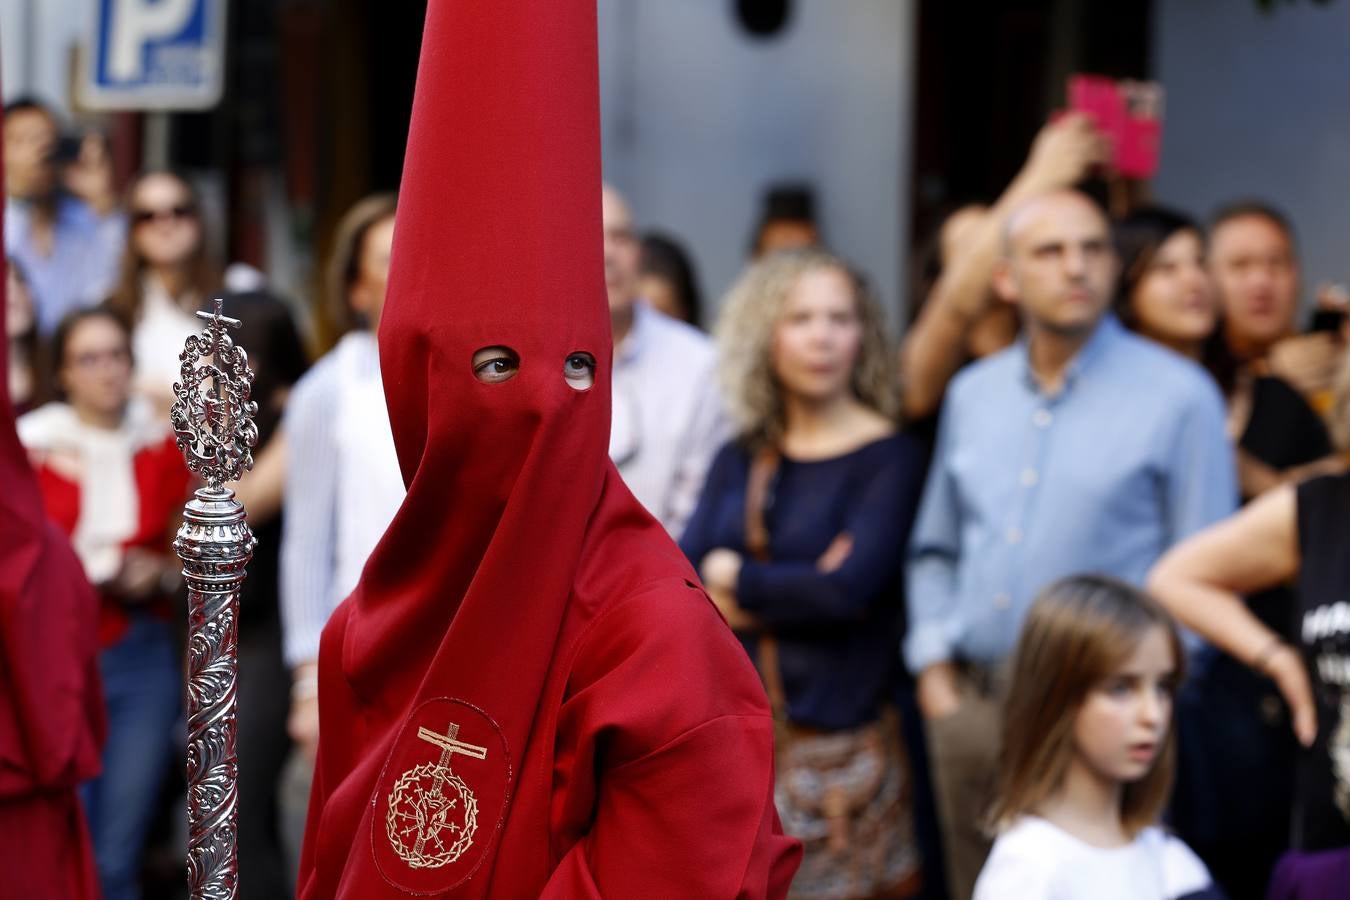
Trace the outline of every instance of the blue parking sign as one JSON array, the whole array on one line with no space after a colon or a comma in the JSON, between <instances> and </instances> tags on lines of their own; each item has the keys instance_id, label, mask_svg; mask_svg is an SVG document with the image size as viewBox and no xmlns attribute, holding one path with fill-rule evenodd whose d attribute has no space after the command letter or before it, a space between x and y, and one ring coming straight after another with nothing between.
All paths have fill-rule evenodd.
<instances>
[{"instance_id":1,"label":"blue parking sign","mask_svg":"<svg viewBox=\"0 0 1350 900\"><path fill-rule=\"evenodd\" d=\"M81 100L88 107L104 109L205 109L218 103L223 86L225 0L95 0Z\"/></svg>"}]
</instances>

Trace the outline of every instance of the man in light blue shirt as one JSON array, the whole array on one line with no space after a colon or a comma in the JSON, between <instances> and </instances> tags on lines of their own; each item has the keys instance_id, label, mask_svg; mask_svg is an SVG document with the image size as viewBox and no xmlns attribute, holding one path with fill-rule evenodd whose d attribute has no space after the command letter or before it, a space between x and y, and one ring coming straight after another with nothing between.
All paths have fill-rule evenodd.
<instances>
[{"instance_id":1,"label":"man in light blue shirt","mask_svg":"<svg viewBox=\"0 0 1350 900\"><path fill-rule=\"evenodd\" d=\"M67 313L102 302L113 289L127 238L127 221L115 204L111 181L111 164L102 138L86 137L79 158L67 172L79 175L73 182L85 192L78 197L62 184L56 155L59 131L54 112L36 101L21 98L6 105L4 119L4 153L6 176L6 199L4 217L5 254L20 266L32 293L39 333L49 336Z\"/></svg>"},{"instance_id":2,"label":"man in light blue shirt","mask_svg":"<svg viewBox=\"0 0 1350 900\"><path fill-rule=\"evenodd\" d=\"M903 651L909 668L919 676L918 699L927 720L953 897L968 897L989 846L980 822L989 800L998 757L998 667L1015 647L1026 612L1040 590L1058 577L1081 572L1104 572L1141 585L1150 566L1171 544L1232 512L1238 499L1233 452L1226 437L1224 403L1208 373L1179 355L1127 332L1107 311L1118 266L1105 217L1092 201L1076 191L1056 191L1028 202L1010 218L994 286L1001 297L1020 306L1025 335L1015 346L971 366L953 382L946 397L936 453L913 536L908 582L909 628Z\"/></svg>"}]
</instances>

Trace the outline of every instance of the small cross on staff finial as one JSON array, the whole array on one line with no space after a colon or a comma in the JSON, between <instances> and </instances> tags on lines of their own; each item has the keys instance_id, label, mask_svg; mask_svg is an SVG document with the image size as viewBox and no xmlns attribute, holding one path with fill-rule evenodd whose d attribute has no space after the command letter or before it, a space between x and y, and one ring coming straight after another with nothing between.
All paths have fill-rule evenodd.
<instances>
[{"instance_id":1,"label":"small cross on staff finial","mask_svg":"<svg viewBox=\"0 0 1350 900\"><path fill-rule=\"evenodd\" d=\"M223 298L217 296L214 300L214 310L210 312L206 311L197 311L196 316L217 326L222 325L233 328L237 328L242 325L241 321L229 317L223 316Z\"/></svg>"}]
</instances>

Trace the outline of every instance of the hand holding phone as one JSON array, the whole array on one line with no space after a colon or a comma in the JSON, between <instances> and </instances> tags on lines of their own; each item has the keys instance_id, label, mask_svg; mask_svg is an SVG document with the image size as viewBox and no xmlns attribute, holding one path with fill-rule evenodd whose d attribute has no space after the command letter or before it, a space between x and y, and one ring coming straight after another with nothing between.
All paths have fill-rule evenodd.
<instances>
[{"instance_id":1,"label":"hand holding phone","mask_svg":"<svg viewBox=\"0 0 1350 900\"><path fill-rule=\"evenodd\" d=\"M1324 282L1319 284L1316 293L1316 309L1313 316L1310 331L1339 332L1345 323L1350 307L1350 287L1343 283Z\"/></svg>"},{"instance_id":2,"label":"hand holding phone","mask_svg":"<svg viewBox=\"0 0 1350 900\"><path fill-rule=\"evenodd\" d=\"M1112 144L1111 167L1122 176L1144 179L1154 177L1158 167L1162 133L1163 89L1157 82L1117 81L1101 76L1078 74L1070 78L1068 88L1069 110L1087 115Z\"/></svg>"},{"instance_id":3,"label":"hand holding phone","mask_svg":"<svg viewBox=\"0 0 1350 900\"><path fill-rule=\"evenodd\" d=\"M1111 159L1112 149L1110 142L1086 114L1074 112L1060 115L1042 128L1035 139L1024 172L1039 190L1047 191L1070 186L1082 180L1094 166L1105 164Z\"/></svg>"}]
</instances>

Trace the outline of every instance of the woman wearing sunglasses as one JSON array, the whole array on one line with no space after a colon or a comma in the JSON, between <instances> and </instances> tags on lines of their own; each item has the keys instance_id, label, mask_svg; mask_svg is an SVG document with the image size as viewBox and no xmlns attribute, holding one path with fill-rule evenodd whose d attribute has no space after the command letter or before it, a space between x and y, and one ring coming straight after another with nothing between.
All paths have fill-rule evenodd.
<instances>
[{"instance_id":1,"label":"woman wearing sunglasses","mask_svg":"<svg viewBox=\"0 0 1350 900\"><path fill-rule=\"evenodd\" d=\"M168 171L150 171L137 176L128 188L129 233L121 263L119 280L107 304L133 324L133 346L136 362L134 390L165 412L173 400L172 385L179 377L179 355L187 336L201 330L195 315L221 287L221 272L208 253L200 215L200 200L194 188L181 176Z\"/></svg>"}]
</instances>

